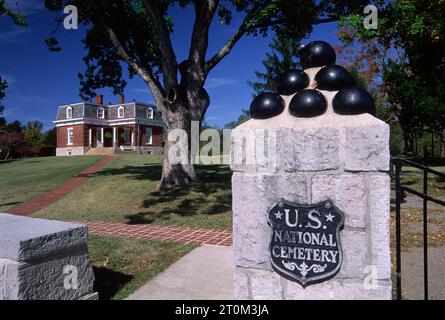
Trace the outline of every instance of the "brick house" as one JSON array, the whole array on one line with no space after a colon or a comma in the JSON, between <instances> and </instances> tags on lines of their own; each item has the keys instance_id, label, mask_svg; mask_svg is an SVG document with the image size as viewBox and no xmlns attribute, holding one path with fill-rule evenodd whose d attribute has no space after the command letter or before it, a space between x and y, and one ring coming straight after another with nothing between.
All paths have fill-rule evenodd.
<instances>
[{"instance_id":1,"label":"brick house","mask_svg":"<svg viewBox=\"0 0 445 320\"><path fill-rule=\"evenodd\" d=\"M55 123L57 130L57 143L56 156L63 156L93 154L112 154L118 152L130 151L140 153L157 153L162 151L163 147L162 137L165 127L160 115L155 106L138 102L129 102L125 103L123 94L120 98L120 104L104 105L102 95L97 95L95 103L91 102L82 102L59 106Z\"/></svg>"}]
</instances>

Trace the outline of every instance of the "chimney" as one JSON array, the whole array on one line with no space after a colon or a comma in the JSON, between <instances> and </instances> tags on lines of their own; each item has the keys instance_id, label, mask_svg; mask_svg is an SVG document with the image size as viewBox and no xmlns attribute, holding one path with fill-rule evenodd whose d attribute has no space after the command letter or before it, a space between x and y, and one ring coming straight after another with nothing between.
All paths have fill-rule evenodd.
<instances>
[{"instance_id":1,"label":"chimney","mask_svg":"<svg viewBox=\"0 0 445 320\"><path fill-rule=\"evenodd\" d=\"M99 94L97 94L96 97L96 104L101 104L102 106L103 102L103 95Z\"/></svg>"},{"instance_id":2,"label":"chimney","mask_svg":"<svg viewBox=\"0 0 445 320\"><path fill-rule=\"evenodd\" d=\"M120 94L120 104L124 104L125 103L125 99L124 94Z\"/></svg>"}]
</instances>

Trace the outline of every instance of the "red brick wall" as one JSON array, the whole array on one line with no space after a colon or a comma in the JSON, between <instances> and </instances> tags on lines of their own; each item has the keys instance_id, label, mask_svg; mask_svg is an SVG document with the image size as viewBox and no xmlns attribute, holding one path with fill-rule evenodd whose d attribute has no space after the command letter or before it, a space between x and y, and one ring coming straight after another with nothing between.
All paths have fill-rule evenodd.
<instances>
[{"instance_id":1,"label":"red brick wall","mask_svg":"<svg viewBox=\"0 0 445 320\"><path fill-rule=\"evenodd\" d=\"M88 128L82 124L77 125L57 127L57 148L72 147L79 147L88 146ZM67 145L68 140L67 133L67 128L73 128L73 145Z\"/></svg>"},{"instance_id":2,"label":"red brick wall","mask_svg":"<svg viewBox=\"0 0 445 320\"><path fill-rule=\"evenodd\" d=\"M156 127L146 126L140 125L140 146L146 146L161 147L162 145L162 128L160 127ZM146 144L147 140L146 131L145 127L151 127L152 129L152 143L153 144L149 145Z\"/></svg>"}]
</instances>

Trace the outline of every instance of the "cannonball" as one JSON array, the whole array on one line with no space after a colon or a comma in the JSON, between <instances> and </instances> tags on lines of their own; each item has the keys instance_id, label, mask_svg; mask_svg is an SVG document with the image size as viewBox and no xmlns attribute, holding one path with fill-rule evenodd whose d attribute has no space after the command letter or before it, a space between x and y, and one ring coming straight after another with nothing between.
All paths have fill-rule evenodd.
<instances>
[{"instance_id":1,"label":"cannonball","mask_svg":"<svg viewBox=\"0 0 445 320\"><path fill-rule=\"evenodd\" d=\"M292 99L289 106L289 111L291 115L298 117L313 117L318 116L326 112L327 106L326 100L322 93L316 90L309 89L305 89L295 95Z\"/></svg>"},{"instance_id":2,"label":"cannonball","mask_svg":"<svg viewBox=\"0 0 445 320\"><path fill-rule=\"evenodd\" d=\"M278 94L283 95L290 95L295 93L305 88L309 85L309 77L304 71L296 69L292 69L283 73L275 79L275 83Z\"/></svg>"},{"instance_id":3,"label":"cannonball","mask_svg":"<svg viewBox=\"0 0 445 320\"><path fill-rule=\"evenodd\" d=\"M313 41L306 45L306 46L299 50L300 60L300 64L303 69L318 67L335 64L336 60L336 55L335 51L332 46L328 43L323 41Z\"/></svg>"},{"instance_id":4,"label":"cannonball","mask_svg":"<svg viewBox=\"0 0 445 320\"><path fill-rule=\"evenodd\" d=\"M345 115L355 115L365 113L369 113L375 116L376 112L372 96L365 90L358 87L350 87L341 90L337 93L333 99L332 103L334 112L338 114Z\"/></svg>"},{"instance_id":5,"label":"cannonball","mask_svg":"<svg viewBox=\"0 0 445 320\"><path fill-rule=\"evenodd\" d=\"M317 83L317 90L337 91L342 89L348 87L355 85L355 81L349 73L344 67L337 65L331 65L322 68L315 76L315 80Z\"/></svg>"},{"instance_id":6,"label":"cannonball","mask_svg":"<svg viewBox=\"0 0 445 320\"><path fill-rule=\"evenodd\" d=\"M265 119L273 117L279 114L283 111L285 107L285 103L283 99L279 95L275 93L264 93L255 97L250 106L250 114L252 118L257 119Z\"/></svg>"}]
</instances>

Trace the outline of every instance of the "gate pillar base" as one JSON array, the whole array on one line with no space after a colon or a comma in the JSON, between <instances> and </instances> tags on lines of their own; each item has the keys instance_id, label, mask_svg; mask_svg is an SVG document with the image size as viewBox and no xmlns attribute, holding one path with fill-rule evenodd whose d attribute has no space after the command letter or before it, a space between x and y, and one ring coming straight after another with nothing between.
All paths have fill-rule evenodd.
<instances>
[{"instance_id":1,"label":"gate pillar base","mask_svg":"<svg viewBox=\"0 0 445 320\"><path fill-rule=\"evenodd\" d=\"M388 174L390 162L389 147L389 125L368 114L344 116L333 113L330 104L327 114L312 118L299 118L288 115L289 98L285 96L286 108L279 116L267 120L252 119L233 129L231 140L231 156L233 207L233 231L235 272L234 279L235 297L239 299L391 299L392 293L390 259L390 178ZM328 279L304 287L293 280L278 274L271 264L271 227L268 223L268 213L279 199L304 205L311 205L330 200L344 215L344 226L340 233L342 261L339 271ZM323 92L327 97L333 92Z\"/></svg>"}]
</instances>

